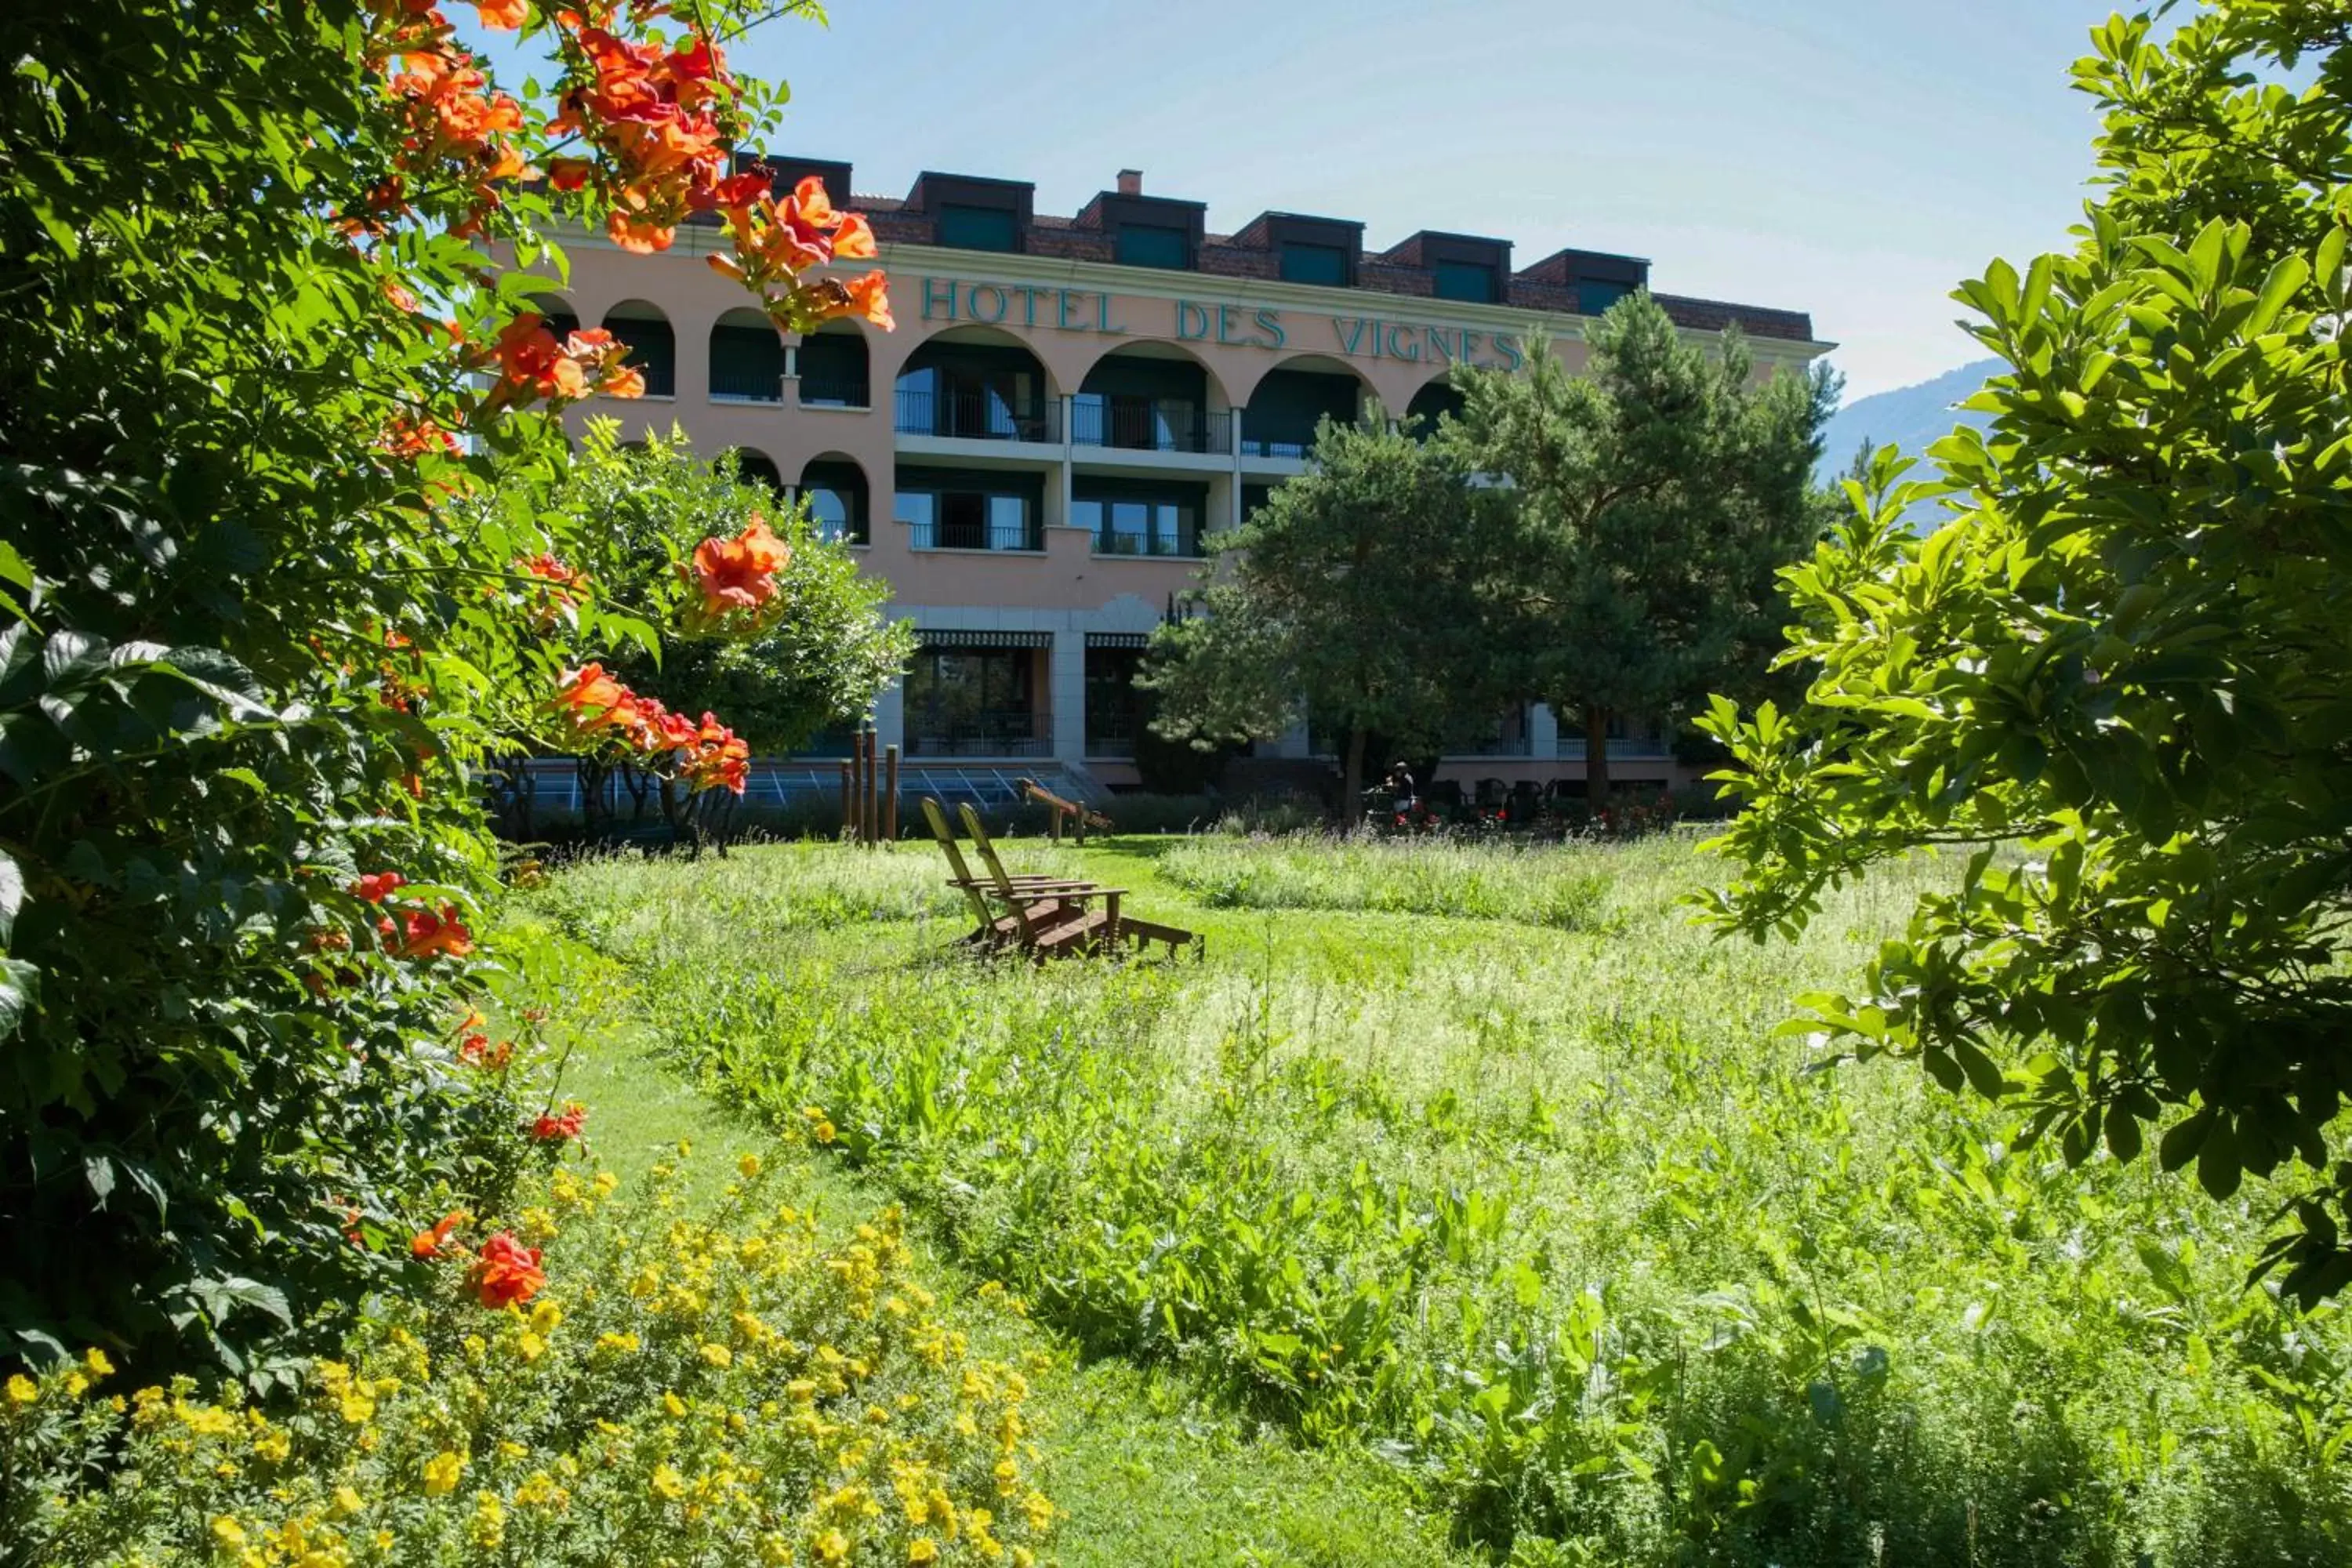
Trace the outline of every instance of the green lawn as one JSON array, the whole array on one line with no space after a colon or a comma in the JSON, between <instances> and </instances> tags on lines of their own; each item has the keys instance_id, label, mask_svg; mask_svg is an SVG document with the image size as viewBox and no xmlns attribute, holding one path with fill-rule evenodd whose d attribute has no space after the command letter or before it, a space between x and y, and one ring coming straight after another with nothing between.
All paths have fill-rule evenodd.
<instances>
[{"instance_id":1,"label":"green lawn","mask_svg":"<svg viewBox=\"0 0 2352 1568\"><path fill-rule=\"evenodd\" d=\"M1447 1527L1522 1563L2316 1563L2352 1561L2352 1331L2336 1310L2301 1319L2242 1283L2274 1194L2250 1189L2225 1205L2148 1171L2013 1151L2000 1111L1948 1099L1905 1065L1824 1069L1806 1038L1772 1033L1801 990L1847 979L1943 866L1922 863L1839 896L1801 944L1759 949L1694 931L1676 898L1709 874L1685 840L1540 850L1209 837L1119 840L1082 852L1017 846L1017 869L1077 869L1133 889L1131 910L1205 931L1205 963L978 963L947 951L967 921L934 851L777 846L698 863L616 859L576 867L526 900L523 914L565 934L536 973L583 1043L573 1078L610 1158L722 1121L688 1081L790 1141L829 1203L900 1198L927 1221L943 1279L1003 1279L1085 1365L1047 1389L1068 1563L1438 1562Z\"/></svg>"}]
</instances>

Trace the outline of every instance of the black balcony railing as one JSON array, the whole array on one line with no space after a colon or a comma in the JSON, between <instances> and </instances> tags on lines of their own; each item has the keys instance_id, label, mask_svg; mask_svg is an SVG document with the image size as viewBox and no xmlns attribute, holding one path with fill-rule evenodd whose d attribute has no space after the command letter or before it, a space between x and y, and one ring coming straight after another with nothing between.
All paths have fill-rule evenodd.
<instances>
[{"instance_id":1,"label":"black balcony railing","mask_svg":"<svg viewBox=\"0 0 2352 1568\"><path fill-rule=\"evenodd\" d=\"M943 518L935 516L913 521L910 528L910 546L917 549L945 549L1011 552L1043 552L1042 526L1034 516L1019 521L1002 518Z\"/></svg>"},{"instance_id":2,"label":"black balcony railing","mask_svg":"<svg viewBox=\"0 0 2352 1568\"><path fill-rule=\"evenodd\" d=\"M1605 739L1605 754L1611 760L1668 760L1674 755L1670 740L1664 736L1612 736ZM1582 760L1586 753L1585 735L1581 730L1563 730L1558 732L1555 755L1563 760Z\"/></svg>"},{"instance_id":3,"label":"black balcony railing","mask_svg":"<svg viewBox=\"0 0 2352 1568\"><path fill-rule=\"evenodd\" d=\"M715 399L779 403L782 401L781 371L777 368L724 364L714 361L709 371L709 395Z\"/></svg>"},{"instance_id":4,"label":"black balcony railing","mask_svg":"<svg viewBox=\"0 0 2352 1568\"><path fill-rule=\"evenodd\" d=\"M899 434L1037 443L1056 443L1060 440L1055 405L1045 402L1021 405L982 391L941 392L919 386L900 386L896 392L894 429Z\"/></svg>"},{"instance_id":5,"label":"black balcony railing","mask_svg":"<svg viewBox=\"0 0 2352 1568\"><path fill-rule=\"evenodd\" d=\"M853 381L802 376L799 382L799 405L804 407L866 409L871 406L870 384L862 379Z\"/></svg>"},{"instance_id":6,"label":"black balcony railing","mask_svg":"<svg viewBox=\"0 0 2352 1568\"><path fill-rule=\"evenodd\" d=\"M1313 437L1310 434L1300 438L1294 431L1262 434L1251 431L1245 421L1241 443L1243 456L1283 459L1304 459L1312 456Z\"/></svg>"},{"instance_id":7,"label":"black balcony railing","mask_svg":"<svg viewBox=\"0 0 2352 1568\"><path fill-rule=\"evenodd\" d=\"M1071 441L1076 445L1122 449L1210 453L1230 453L1231 415L1208 413L1189 401L1079 395L1071 406Z\"/></svg>"},{"instance_id":8,"label":"black balcony railing","mask_svg":"<svg viewBox=\"0 0 2352 1568\"><path fill-rule=\"evenodd\" d=\"M1052 716L1025 710L1006 710L952 717L909 712L906 720L906 754L911 757L1037 757L1050 755L1054 746Z\"/></svg>"}]
</instances>

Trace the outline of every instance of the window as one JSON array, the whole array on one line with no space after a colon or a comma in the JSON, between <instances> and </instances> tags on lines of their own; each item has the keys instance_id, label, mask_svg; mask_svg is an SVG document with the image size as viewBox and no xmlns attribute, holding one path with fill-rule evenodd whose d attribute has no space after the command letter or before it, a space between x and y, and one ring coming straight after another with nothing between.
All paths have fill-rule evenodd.
<instances>
[{"instance_id":1,"label":"window","mask_svg":"<svg viewBox=\"0 0 2352 1568\"><path fill-rule=\"evenodd\" d=\"M863 472L853 463L821 459L808 465L802 476L802 494L820 538L864 545L869 538L867 489Z\"/></svg>"},{"instance_id":2,"label":"window","mask_svg":"<svg viewBox=\"0 0 2352 1568\"><path fill-rule=\"evenodd\" d=\"M1148 696L1133 684L1145 658L1142 647L1099 647L1089 645L1086 654L1085 684L1085 752L1089 757L1132 757L1145 721Z\"/></svg>"},{"instance_id":3,"label":"window","mask_svg":"<svg viewBox=\"0 0 2352 1568\"><path fill-rule=\"evenodd\" d=\"M1131 556L1196 557L1201 553L1200 542L1202 506L1194 500L1120 493L1074 496L1071 522L1093 532L1097 553Z\"/></svg>"},{"instance_id":4,"label":"window","mask_svg":"<svg viewBox=\"0 0 2352 1568\"><path fill-rule=\"evenodd\" d=\"M1035 364L1023 351L1011 362L966 350L957 357L909 367L897 383L895 418L898 433L982 439L1044 441L1055 438L1040 376L1025 366Z\"/></svg>"},{"instance_id":5,"label":"window","mask_svg":"<svg viewBox=\"0 0 2352 1568\"><path fill-rule=\"evenodd\" d=\"M1495 303L1498 300L1496 268L1490 264L1440 260L1433 268L1434 294L1440 298L1474 302Z\"/></svg>"},{"instance_id":6,"label":"window","mask_svg":"<svg viewBox=\"0 0 2352 1568\"><path fill-rule=\"evenodd\" d=\"M1027 495L999 493L959 483L930 489L910 489L903 474L894 502L894 519L910 528L909 546L919 549L981 550L1025 552L1042 550L1036 503Z\"/></svg>"},{"instance_id":7,"label":"window","mask_svg":"<svg viewBox=\"0 0 2352 1568\"><path fill-rule=\"evenodd\" d=\"M1306 284L1343 287L1349 283L1349 251L1339 246L1293 242L1282 245L1278 259L1279 277L1285 280Z\"/></svg>"},{"instance_id":8,"label":"window","mask_svg":"<svg viewBox=\"0 0 2352 1568\"><path fill-rule=\"evenodd\" d=\"M1579 313L1589 316L1601 316L1610 308L1633 291L1634 285L1622 282L1580 280L1575 286L1576 305Z\"/></svg>"},{"instance_id":9,"label":"window","mask_svg":"<svg viewBox=\"0 0 2352 1568\"><path fill-rule=\"evenodd\" d=\"M1129 223L1119 226L1116 237L1116 258L1120 264L1171 269L1187 269L1191 264L1189 231L1171 226Z\"/></svg>"},{"instance_id":10,"label":"window","mask_svg":"<svg viewBox=\"0 0 2352 1568\"><path fill-rule=\"evenodd\" d=\"M796 353L801 400L803 406L863 408L870 405L866 345L854 331L818 332L805 338Z\"/></svg>"},{"instance_id":11,"label":"window","mask_svg":"<svg viewBox=\"0 0 2352 1568\"><path fill-rule=\"evenodd\" d=\"M942 247L985 251L1012 252L1017 249L1017 216L1013 210L943 204L936 217L936 241Z\"/></svg>"},{"instance_id":12,"label":"window","mask_svg":"<svg viewBox=\"0 0 2352 1568\"><path fill-rule=\"evenodd\" d=\"M784 358L783 345L774 327L762 319L752 326L724 319L710 331L708 393L714 401L781 401Z\"/></svg>"},{"instance_id":13,"label":"window","mask_svg":"<svg viewBox=\"0 0 2352 1568\"><path fill-rule=\"evenodd\" d=\"M908 752L918 755L1039 755L1051 752L1051 721L1035 710L1037 651L1030 648L926 647L916 650L906 675L903 698Z\"/></svg>"}]
</instances>

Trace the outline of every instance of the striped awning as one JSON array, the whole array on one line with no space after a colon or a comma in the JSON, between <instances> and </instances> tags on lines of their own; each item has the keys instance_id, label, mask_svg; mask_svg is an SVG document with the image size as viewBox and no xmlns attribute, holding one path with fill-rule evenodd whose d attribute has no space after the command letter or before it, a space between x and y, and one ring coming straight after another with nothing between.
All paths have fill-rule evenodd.
<instances>
[{"instance_id":1,"label":"striped awning","mask_svg":"<svg viewBox=\"0 0 2352 1568\"><path fill-rule=\"evenodd\" d=\"M918 645L929 647L994 648L1050 648L1054 639L1051 631L1024 631L918 626L915 633Z\"/></svg>"},{"instance_id":2,"label":"striped awning","mask_svg":"<svg viewBox=\"0 0 2352 1568\"><path fill-rule=\"evenodd\" d=\"M1121 649L1140 649L1148 647L1150 640L1149 633L1087 633L1086 646L1089 648Z\"/></svg>"}]
</instances>

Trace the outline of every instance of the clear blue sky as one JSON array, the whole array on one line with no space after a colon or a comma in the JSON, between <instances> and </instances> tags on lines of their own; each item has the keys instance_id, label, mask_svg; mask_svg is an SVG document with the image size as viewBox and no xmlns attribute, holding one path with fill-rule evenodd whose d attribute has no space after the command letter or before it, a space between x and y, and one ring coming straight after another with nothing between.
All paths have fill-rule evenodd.
<instances>
[{"instance_id":1,"label":"clear blue sky","mask_svg":"<svg viewBox=\"0 0 2352 1568\"><path fill-rule=\"evenodd\" d=\"M1658 290L1810 310L1854 396L1913 383L1981 355L1955 327L1951 287L1990 259L2063 247L2084 197L2094 116L2065 74L2113 0L1183 0L1182 4L1010 5L999 0L836 0L828 28L790 19L765 24L730 55L739 70L791 82L793 100L771 150L851 161L858 192L901 195L921 168L1034 180L1039 211L1072 213L1126 165L1144 169L1148 192L1207 201L1212 231L1229 232L1267 207L1360 219L1375 249L1423 226L1508 237L1521 266L1566 245L1648 257Z\"/></svg>"}]
</instances>

